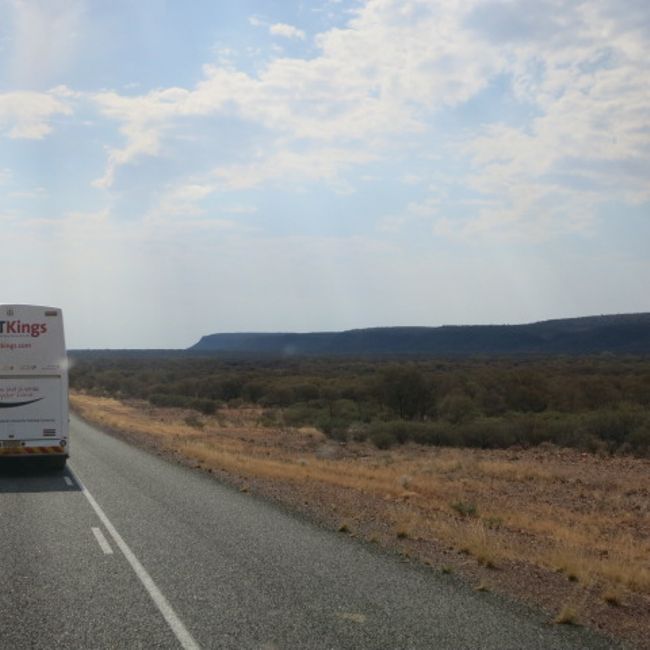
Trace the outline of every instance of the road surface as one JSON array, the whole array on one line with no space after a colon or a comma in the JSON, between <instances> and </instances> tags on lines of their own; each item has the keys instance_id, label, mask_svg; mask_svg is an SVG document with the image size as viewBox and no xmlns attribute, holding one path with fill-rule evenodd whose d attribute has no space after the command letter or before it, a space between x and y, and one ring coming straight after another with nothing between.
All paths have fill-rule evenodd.
<instances>
[{"instance_id":1,"label":"road surface","mask_svg":"<svg viewBox=\"0 0 650 650\"><path fill-rule=\"evenodd\" d=\"M269 504L222 485L204 474L172 464L105 434L72 417L72 456L65 474L0 474L0 647L9 649L98 648L383 648L492 648L497 650L531 648L612 648L612 643L580 628L549 625L546 619L488 593L477 593L454 578L400 560L342 535L320 529Z\"/></svg>"}]
</instances>

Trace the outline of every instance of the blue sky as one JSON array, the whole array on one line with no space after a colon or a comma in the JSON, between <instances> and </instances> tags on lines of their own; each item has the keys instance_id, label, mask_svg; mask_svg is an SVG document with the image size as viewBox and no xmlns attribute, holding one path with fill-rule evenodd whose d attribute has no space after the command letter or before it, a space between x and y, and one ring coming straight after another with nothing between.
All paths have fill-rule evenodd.
<instances>
[{"instance_id":1,"label":"blue sky","mask_svg":"<svg viewBox=\"0 0 650 650\"><path fill-rule=\"evenodd\" d=\"M69 347L186 347L206 333L225 331L310 331L399 324L514 323L569 316L650 310L650 5L644 0L369 0L181 1L0 0L0 219L5 277L0 302L51 303L65 309Z\"/></svg>"}]
</instances>

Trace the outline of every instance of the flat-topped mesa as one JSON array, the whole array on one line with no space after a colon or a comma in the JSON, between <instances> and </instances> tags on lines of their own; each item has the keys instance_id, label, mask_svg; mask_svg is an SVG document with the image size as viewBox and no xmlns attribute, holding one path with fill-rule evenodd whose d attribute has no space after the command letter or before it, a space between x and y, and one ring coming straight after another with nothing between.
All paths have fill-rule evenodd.
<instances>
[{"instance_id":1,"label":"flat-topped mesa","mask_svg":"<svg viewBox=\"0 0 650 650\"><path fill-rule=\"evenodd\" d=\"M429 327L381 327L332 332L288 333L225 333L206 335L189 350L200 352L215 352L244 354L297 355L381 355L441 355L480 356L538 354L560 354L577 355L609 353L614 354L650 354L650 313L637 313L550 320L520 325L476 325Z\"/></svg>"}]
</instances>

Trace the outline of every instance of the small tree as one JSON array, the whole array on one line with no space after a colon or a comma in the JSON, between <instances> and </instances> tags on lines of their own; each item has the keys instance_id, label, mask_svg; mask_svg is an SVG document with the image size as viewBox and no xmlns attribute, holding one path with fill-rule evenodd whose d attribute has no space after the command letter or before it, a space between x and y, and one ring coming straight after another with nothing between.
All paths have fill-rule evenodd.
<instances>
[{"instance_id":1,"label":"small tree","mask_svg":"<svg viewBox=\"0 0 650 650\"><path fill-rule=\"evenodd\" d=\"M432 391L423 374L418 368L412 365L394 365L385 369L380 376L377 387L377 395L380 402L390 408L403 419L412 419L416 417L424 417L432 400Z\"/></svg>"}]
</instances>

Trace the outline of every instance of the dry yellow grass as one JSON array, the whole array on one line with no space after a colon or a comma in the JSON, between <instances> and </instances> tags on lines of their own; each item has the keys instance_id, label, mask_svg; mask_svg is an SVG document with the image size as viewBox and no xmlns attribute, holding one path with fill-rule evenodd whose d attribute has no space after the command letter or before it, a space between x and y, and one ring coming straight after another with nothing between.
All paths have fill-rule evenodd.
<instances>
[{"instance_id":1,"label":"dry yellow grass","mask_svg":"<svg viewBox=\"0 0 650 650\"><path fill-rule=\"evenodd\" d=\"M503 540L497 539L496 535L491 531L480 520L472 523L460 532L464 535L464 540L460 549L466 551L476 558L479 563L489 568L493 568L498 564L499 558L503 545Z\"/></svg>"},{"instance_id":2,"label":"dry yellow grass","mask_svg":"<svg viewBox=\"0 0 650 650\"><path fill-rule=\"evenodd\" d=\"M532 450L524 452L441 449L409 446L382 452L361 443L351 443L343 447L329 441L315 429L274 429L258 426L260 412L253 408L224 411L216 417L201 417L202 428L186 423L188 411L155 409L142 402L125 402L72 394L72 407L87 419L130 434L154 439L159 445L209 468L249 479L262 479L295 486L324 486L371 497L377 509L371 515L384 521L388 537L412 541L435 540L464 551L485 567L509 561L527 562L561 572L585 585L597 579L617 590L624 589L650 594L650 462L638 459L598 459L574 451ZM346 527L362 528L363 513L348 512L334 499L333 507ZM476 514L462 517L451 505L455 503L476 504Z\"/></svg>"},{"instance_id":3,"label":"dry yellow grass","mask_svg":"<svg viewBox=\"0 0 650 650\"><path fill-rule=\"evenodd\" d=\"M476 463L476 469L478 473L488 477L513 481L548 481L561 480L566 477L566 472L555 470L545 467L541 467L533 463L522 461L516 462L500 460L487 460Z\"/></svg>"},{"instance_id":4,"label":"dry yellow grass","mask_svg":"<svg viewBox=\"0 0 650 650\"><path fill-rule=\"evenodd\" d=\"M620 585L609 585L604 589L602 593L602 597L603 601L610 605L617 607L622 606L623 596L623 592Z\"/></svg>"},{"instance_id":5,"label":"dry yellow grass","mask_svg":"<svg viewBox=\"0 0 650 650\"><path fill-rule=\"evenodd\" d=\"M577 613L575 609L570 605L564 605L556 617L554 622L558 624L573 625L577 624Z\"/></svg>"}]
</instances>

